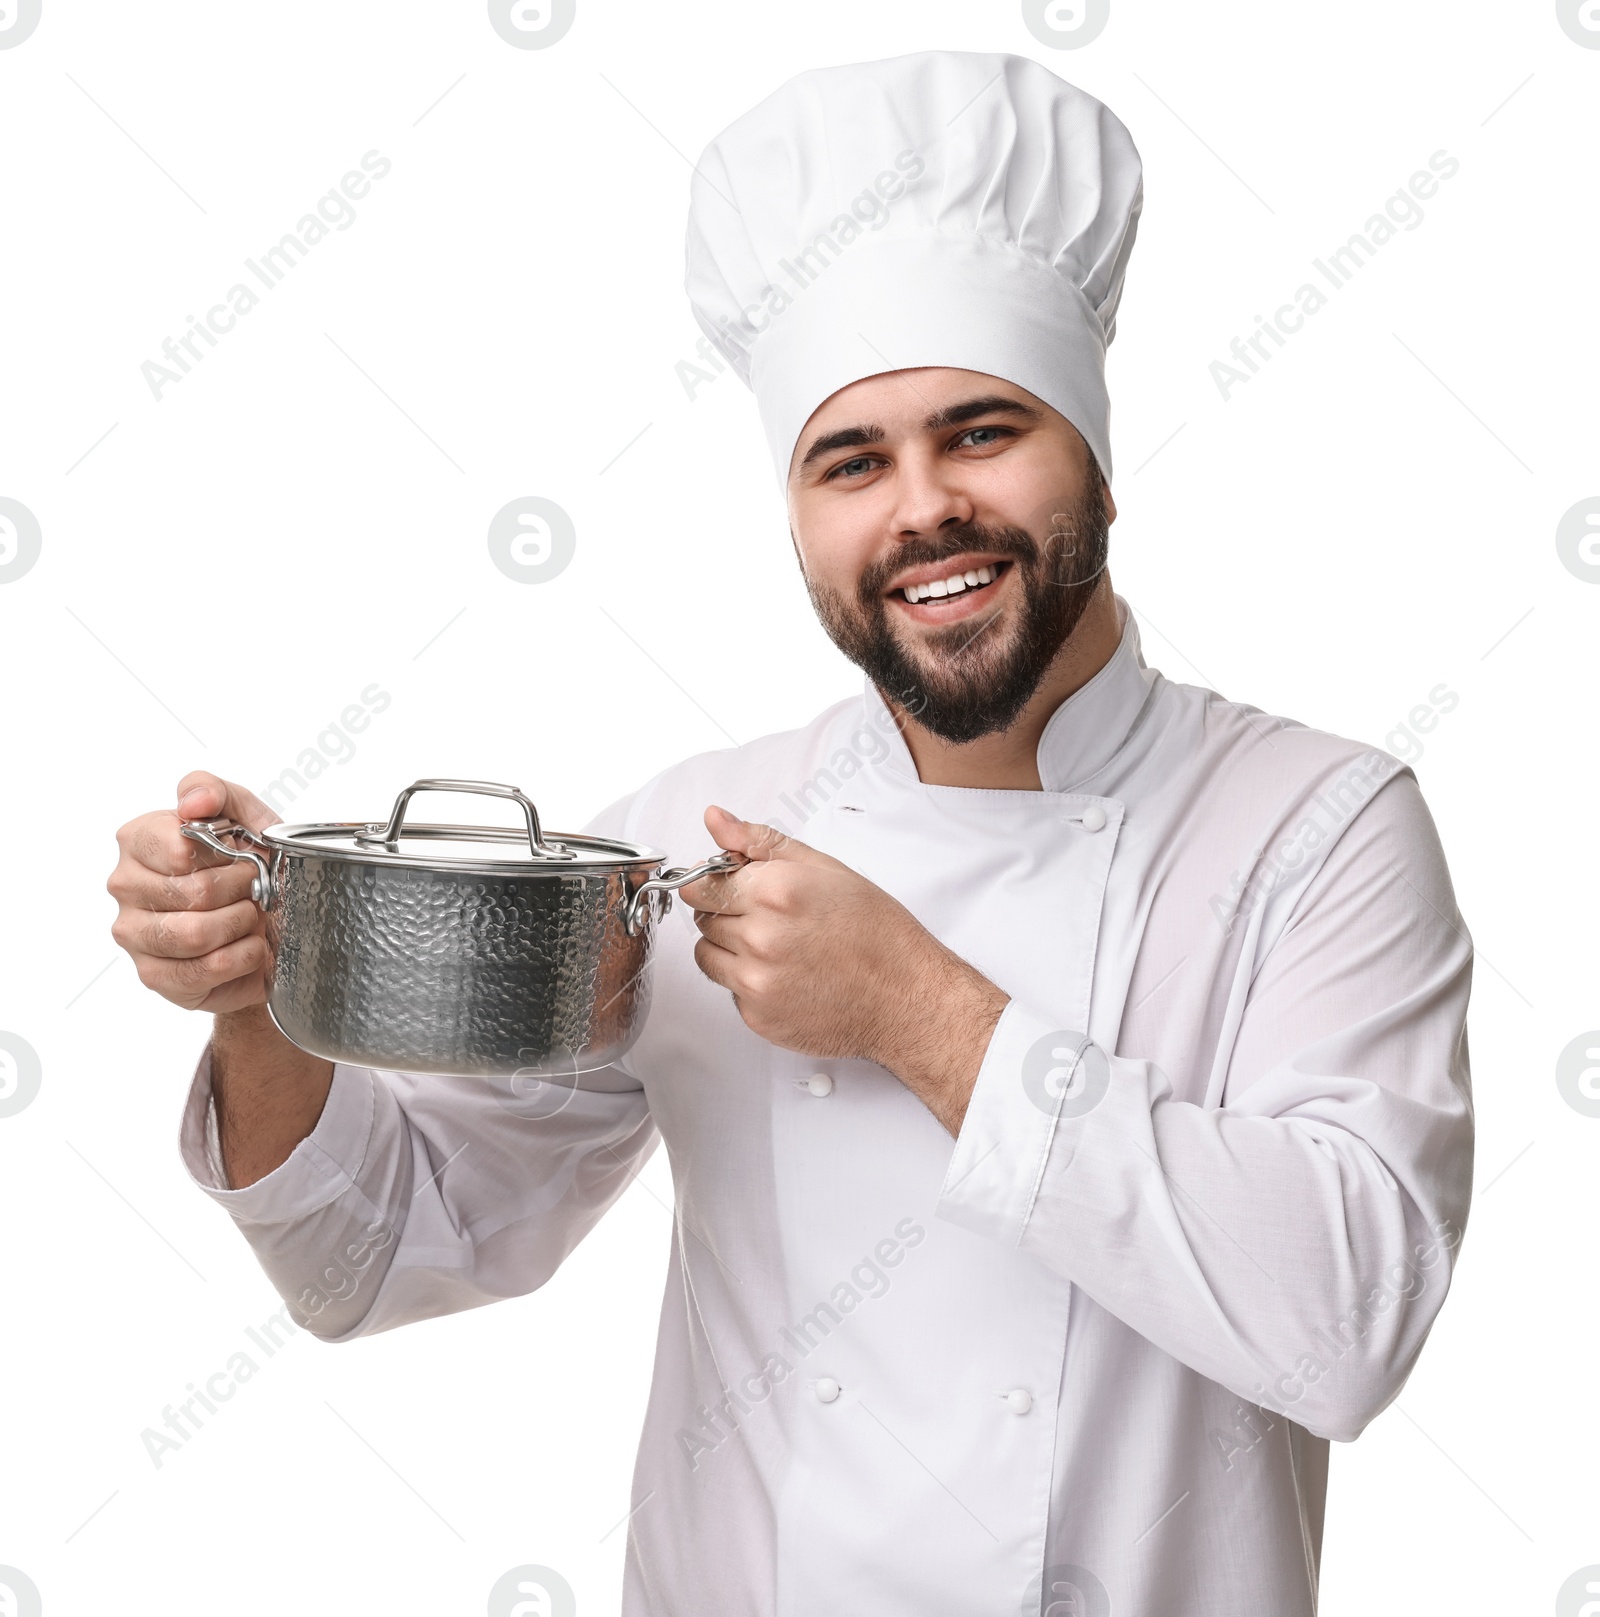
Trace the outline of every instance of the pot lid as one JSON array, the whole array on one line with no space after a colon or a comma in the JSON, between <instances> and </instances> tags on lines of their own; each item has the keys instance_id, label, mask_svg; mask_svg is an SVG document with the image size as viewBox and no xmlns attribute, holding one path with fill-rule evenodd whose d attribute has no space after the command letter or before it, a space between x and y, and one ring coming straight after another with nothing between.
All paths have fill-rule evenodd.
<instances>
[{"instance_id":1,"label":"pot lid","mask_svg":"<svg viewBox=\"0 0 1600 1617\"><path fill-rule=\"evenodd\" d=\"M311 850L354 861L437 869L479 869L516 874L538 872L579 874L662 863L664 855L641 845L583 835L543 834L535 804L517 788L496 783L424 778L401 791L387 822L343 822L271 826L261 835L270 844L292 850ZM464 824L406 823L409 801L417 792L457 792L509 799L521 807L526 825L521 828Z\"/></svg>"}]
</instances>

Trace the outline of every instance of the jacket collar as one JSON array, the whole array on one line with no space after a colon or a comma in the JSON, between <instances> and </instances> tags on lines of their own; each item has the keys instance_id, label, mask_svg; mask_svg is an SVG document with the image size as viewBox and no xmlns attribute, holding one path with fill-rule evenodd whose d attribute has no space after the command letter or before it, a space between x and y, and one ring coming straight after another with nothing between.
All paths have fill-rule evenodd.
<instances>
[{"instance_id":1,"label":"jacket collar","mask_svg":"<svg viewBox=\"0 0 1600 1617\"><path fill-rule=\"evenodd\" d=\"M1036 756L1043 789L1049 792L1071 792L1084 785L1107 765L1127 739L1159 675L1144 664L1137 624L1126 602L1119 595L1116 600L1122 632L1118 647L1104 667L1056 708L1042 733ZM890 710L871 680L865 680L864 697L869 722L889 739L890 753L885 762L889 769L917 780L916 766Z\"/></svg>"}]
</instances>

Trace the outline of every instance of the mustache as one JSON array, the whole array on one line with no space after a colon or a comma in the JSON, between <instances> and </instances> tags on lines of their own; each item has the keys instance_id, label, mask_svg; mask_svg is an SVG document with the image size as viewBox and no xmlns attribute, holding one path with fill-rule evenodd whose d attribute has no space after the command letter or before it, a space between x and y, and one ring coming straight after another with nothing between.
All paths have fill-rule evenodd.
<instances>
[{"instance_id":1,"label":"mustache","mask_svg":"<svg viewBox=\"0 0 1600 1617\"><path fill-rule=\"evenodd\" d=\"M941 563L956 556L974 551L990 552L1027 564L1036 564L1040 555L1040 546L1024 529L1012 527L990 528L978 523L967 523L938 537L905 539L894 554L870 565L861 575L858 590L862 604L871 606L880 602L894 576L908 568Z\"/></svg>"}]
</instances>

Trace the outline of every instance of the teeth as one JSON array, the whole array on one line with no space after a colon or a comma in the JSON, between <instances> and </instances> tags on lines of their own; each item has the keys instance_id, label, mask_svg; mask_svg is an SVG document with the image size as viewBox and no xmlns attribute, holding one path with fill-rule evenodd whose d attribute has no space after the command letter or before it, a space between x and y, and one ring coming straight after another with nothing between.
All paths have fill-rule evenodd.
<instances>
[{"instance_id":1,"label":"teeth","mask_svg":"<svg viewBox=\"0 0 1600 1617\"><path fill-rule=\"evenodd\" d=\"M907 601L913 604L931 598L941 598L962 593L968 588L992 583L997 575L997 568L991 564L978 568L955 574L948 578L923 584L905 586L902 593Z\"/></svg>"}]
</instances>

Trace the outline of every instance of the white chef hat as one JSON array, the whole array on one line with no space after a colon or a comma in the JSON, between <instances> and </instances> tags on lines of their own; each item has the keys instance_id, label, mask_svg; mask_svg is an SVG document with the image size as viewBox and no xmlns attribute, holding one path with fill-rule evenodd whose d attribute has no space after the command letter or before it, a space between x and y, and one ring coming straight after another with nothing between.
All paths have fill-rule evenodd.
<instances>
[{"instance_id":1,"label":"white chef hat","mask_svg":"<svg viewBox=\"0 0 1600 1617\"><path fill-rule=\"evenodd\" d=\"M922 365L961 368L1001 376L1048 402L1080 431L1109 481L1111 461L1104 363L1142 205L1142 163L1126 127L1102 103L1029 59L1012 55L931 51L801 73L726 128L704 152L692 181L685 282L698 324L755 393L780 483L785 485L795 445L807 419L833 392L863 377Z\"/></svg>"}]
</instances>

